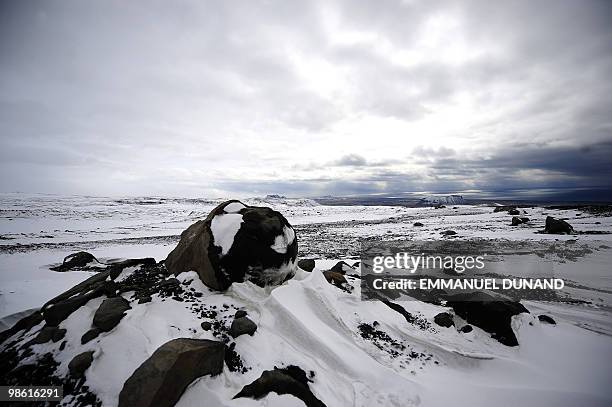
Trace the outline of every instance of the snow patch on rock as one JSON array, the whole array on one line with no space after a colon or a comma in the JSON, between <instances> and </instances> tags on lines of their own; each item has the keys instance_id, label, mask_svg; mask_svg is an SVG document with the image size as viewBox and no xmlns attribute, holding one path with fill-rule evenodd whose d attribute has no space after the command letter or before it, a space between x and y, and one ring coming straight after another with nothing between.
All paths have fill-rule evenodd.
<instances>
[{"instance_id":1,"label":"snow patch on rock","mask_svg":"<svg viewBox=\"0 0 612 407\"><path fill-rule=\"evenodd\" d=\"M295 239L295 232L291 227L285 226L283 230L283 234L276 236L274 243L271 247L274 250L279 253L285 254L289 245L293 243Z\"/></svg>"},{"instance_id":2,"label":"snow patch on rock","mask_svg":"<svg viewBox=\"0 0 612 407\"><path fill-rule=\"evenodd\" d=\"M222 249L222 255L226 255L232 246L236 234L240 228L243 221L243 217L241 214L233 213L218 215L213 218L211 222L211 229L214 239L214 244Z\"/></svg>"}]
</instances>

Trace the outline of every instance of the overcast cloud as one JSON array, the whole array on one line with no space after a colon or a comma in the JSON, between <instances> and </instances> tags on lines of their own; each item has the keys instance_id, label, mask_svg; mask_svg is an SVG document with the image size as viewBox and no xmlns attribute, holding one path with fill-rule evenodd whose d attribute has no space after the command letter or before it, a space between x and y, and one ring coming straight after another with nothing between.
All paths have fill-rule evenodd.
<instances>
[{"instance_id":1,"label":"overcast cloud","mask_svg":"<svg viewBox=\"0 0 612 407\"><path fill-rule=\"evenodd\" d=\"M373 193L539 190L577 188L612 190L612 1L288 1L59 1L1 1L0 19L0 190L68 194L122 195L239 196L272 193L307 196Z\"/></svg>"}]
</instances>

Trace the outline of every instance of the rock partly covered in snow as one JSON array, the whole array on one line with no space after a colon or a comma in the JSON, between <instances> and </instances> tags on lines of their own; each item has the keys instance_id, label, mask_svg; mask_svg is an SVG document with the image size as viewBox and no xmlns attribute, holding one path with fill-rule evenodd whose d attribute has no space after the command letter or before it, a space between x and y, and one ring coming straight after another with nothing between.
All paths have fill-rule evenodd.
<instances>
[{"instance_id":1,"label":"rock partly covered in snow","mask_svg":"<svg viewBox=\"0 0 612 407\"><path fill-rule=\"evenodd\" d=\"M279 284L293 276L296 270L297 240L294 230L283 215L269 208L249 206L239 201L233 200L222 203L211 212L206 219L195 223L182 233L180 242L164 261L169 273L176 274L194 269L206 285L214 289L225 290L234 282L249 280L261 286Z\"/></svg>"}]
</instances>

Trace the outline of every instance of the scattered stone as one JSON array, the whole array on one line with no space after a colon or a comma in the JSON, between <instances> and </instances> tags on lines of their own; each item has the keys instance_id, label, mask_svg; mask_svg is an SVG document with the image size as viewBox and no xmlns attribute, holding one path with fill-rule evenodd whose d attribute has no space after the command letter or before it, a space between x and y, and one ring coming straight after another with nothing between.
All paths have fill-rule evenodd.
<instances>
[{"instance_id":1,"label":"scattered stone","mask_svg":"<svg viewBox=\"0 0 612 407\"><path fill-rule=\"evenodd\" d=\"M69 362L68 367L70 373L73 377L78 378L83 377L85 372L90 366L93 361L93 351L87 351L77 355Z\"/></svg>"},{"instance_id":2,"label":"scattered stone","mask_svg":"<svg viewBox=\"0 0 612 407\"><path fill-rule=\"evenodd\" d=\"M448 328L449 327L454 326L453 316L450 313L444 312L438 314L434 317L434 321L437 325Z\"/></svg>"},{"instance_id":3,"label":"scattered stone","mask_svg":"<svg viewBox=\"0 0 612 407\"><path fill-rule=\"evenodd\" d=\"M279 284L292 277L295 272L298 245L295 231L284 216L271 208L248 206L235 199L221 204L212 211L205 220L198 221L184 231L178 244L165 260L165 265L169 274L175 274L195 270L204 284L215 290L225 290L234 282L251 281L260 286ZM235 225L234 218L239 221L232 243L216 241L212 230L217 229L218 233L229 233L233 231L219 230Z\"/></svg>"},{"instance_id":4,"label":"scattered stone","mask_svg":"<svg viewBox=\"0 0 612 407\"><path fill-rule=\"evenodd\" d=\"M118 297L108 298L104 300L95 313L93 320L93 325L101 330L106 332L112 330L120 321L124 317L127 310L131 309L129 302L121 296Z\"/></svg>"},{"instance_id":5,"label":"scattered stone","mask_svg":"<svg viewBox=\"0 0 612 407\"><path fill-rule=\"evenodd\" d=\"M573 227L568 223L566 221L554 218L548 215L546 219L544 233L551 234L572 234L574 231Z\"/></svg>"},{"instance_id":6,"label":"scattered stone","mask_svg":"<svg viewBox=\"0 0 612 407\"><path fill-rule=\"evenodd\" d=\"M452 230L445 230L447 231L439 232L444 236L448 236L457 235L457 232Z\"/></svg>"},{"instance_id":7,"label":"scattered stone","mask_svg":"<svg viewBox=\"0 0 612 407\"><path fill-rule=\"evenodd\" d=\"M229 332L231 336L235 338L244 334L248 334L252 336L257 329L257 325L247 317L243 316L244 317L235 318L232 323Z\"/></svg>"},{"instance_id":8,"label":"scattered stone","mask_svg":"<svg viewBox=\"0 0 612 407\"><path fill-rule=\"evenodd\" d=\"M315 260L313 259L300 259L298 262L298 267L305 271L310 272L315 268Z\"/></svg>"},{"instance_id":9,"label":"scattered stone","mask_svg":"<svg viewBox=\"0 0 612 407\"><path fill-rule=\"evenodd\" d=\"M102 266L98 261L93 255L89 253L84 251L80 251L69 255L65 257L62 264L58 266L49 268L55 271L62 272L74 270L80 270L96 268L95 267L88 266L92 263L96 263L97 265Z\"/></svg>"},{"instance_id":10,"label":"scattered stone","mask_svg":"<svg viewBox=\"0 0 612 407\"><path fill-rule=\"evenodd\" d=\"M469 325L464 325L464 326L460 328L460 332L464 333L468 333L473 331L473 327L472 326L468 324Z\"/></svg>"},{"instance_id":11,"label":"scattered stone","mask_svg":"<svg viewBox=\"0 0 612 407\"><path fill-rule=\"evenodd\" d=\"M212 323L207 321L201 323L201 328L206 331L207 331L211 330L212 326Z\"/></svg>"},{"instance_id":12,"label":"scattered stone","mask_svg":"<svg viewBox=\"0 0 612 407\"><path fill-rule=\"evenodd\" d=\"M198 378L207 375L216 375L222 372L224 363L225 345L221 342L202 339L180 338L169 341L156 350L149 358L138 367L126 381L119 395L119 407L137 406L166 407L174 406L178 401L188 385Z\"/></svg>"},{"instance_id":13,"label":"scattered stone","mask_svg":"<svg viewBox=\"0 0 612 407\"><path fill-rule=\"evenodd\" d=\"M420 222L417 222L413 223L413 226L417 227L421 227L425 225L424 224Z\"/></svg>"},{"instance_id":14,"label":"scattered stone","mask_svg":"<svg viewBox=\"0 0 612 407\"><path fill-rule=\"evenodd\" d=\"M281 395L286 394L292 395L303 401L307 407L325 407L325 404L314 395L309 387L309 380L306 374L301 368L292 365L281 369L274 366L274 370L268 370L263 372L260 377L253 382L243 387L241 391L233 397L234 399L244 397L248 397L257 400L261 399L271 392Z\"/></svg>"},{"instance_id":15,"label":"scattered stone","mask_svg":"<svg viewBox=\"0 0 612 407\"><path fill-rule=\"evenodd\" d=\"M556 325L556 321L551 317L547 315L539 315L538 317L539 321L545 323L549 324Z\"/></svg>"},{"instance_id":16,"label":"scattered stone","mask_svg":"<svg viewBox=\"0 0 612 407\"><path fill-rule=\"evenodd\" d=\"M508 209L508 214L511 215L519 215L520 213L520 211L518 209L514 208L509 210Z\"/></svg>"}]
</instances>

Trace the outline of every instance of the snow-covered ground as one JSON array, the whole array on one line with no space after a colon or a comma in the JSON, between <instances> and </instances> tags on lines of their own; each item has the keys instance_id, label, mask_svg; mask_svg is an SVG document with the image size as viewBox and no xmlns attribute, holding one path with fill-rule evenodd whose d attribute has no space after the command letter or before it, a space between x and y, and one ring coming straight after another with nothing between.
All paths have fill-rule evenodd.
<instances>
[{"instance_id":1,"label":"snow-covered ground","mask_svg":"<svg viewBox=\"0 0 612 407\"><path fill-rule=\"evenodd\" d=\"M612 232L612 218L571 210L549 210L542 208L522 208L531 222L521 226L510 227L511 216L504 212L494 213L492 207L461 205L442 209L358 206L322 206L307 200L248 200L244 203L269 205L283 213L296 230L301 257L317 258L315 272L300 272L291 280L277 288L260 288L249 282L235 284L225 293L214 293L202 286L194 273L183 273L179 278L205 294L201 302L221 308L225 304L246 310L258 327L256 335L236 338L236 349L248 371L244 373L225 371L219 376L197 379L180 399L180 406L207 405L237 406L274 405L302 405L292 396L269 396L260 400L231 399L243 386L258 378L262 371L293 364L316 373L310 386L314 394L329 406L445 406L452 405L545 406L611 406L612 302L612 234L551 235L539 234L547 215L568 219L577 231ZM342 259L358 259L360 239L439 239L442 231L451 229L458 233L453 239L481 238L513 242L580 244L593 249L576 258L555 261L555 274L575 283L566 290L577 303L523 302L530 313L514 317L513 324L520 346L506 347L477 327L469 334L431 324L429 328L410 324L399 314L380 302L360 301L358 280L348 278L355 289L351 294L327 283L321 272ZM102 198L2 195L0 207L0 317L35 307L91 275L86 272L57 273L48 268L76 250L85 249L104 261L121 258L152 257L163 260L178 242L178 234L193 222L203 218L219 201L158 199L124 200ZM190 304L153 298L153 302L131 309L116 330L99 338L92 367L87 374L87 385L100 397L104 405L115 405L124 380L158 347L170 339L186 336L212 339L212 334L199 328L201 321L190 310ZM62 323L69 332L85 332L101 298L89 302ZM375 324L376 328L405 349L398 355L360 334L360 324ZM430 322L444 307L415 301L403 302L404 309ZM90 350L91 344L82 345L79 336L67 336L66 355ZM543 324L537 318L541 313L554 317L556 325ZM50 343L35 346L51 348L57 345ZM67 370L67 358L59 368Z\"/></svg>"}]
</instances>

